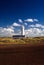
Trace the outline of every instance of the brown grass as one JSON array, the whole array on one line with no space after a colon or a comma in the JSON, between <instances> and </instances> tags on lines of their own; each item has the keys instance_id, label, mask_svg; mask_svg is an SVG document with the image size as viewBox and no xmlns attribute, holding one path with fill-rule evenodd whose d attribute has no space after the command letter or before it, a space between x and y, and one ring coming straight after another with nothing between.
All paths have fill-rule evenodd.
<instances>
[{"instance_id":1,"label":"brown grass","mask_svg":"<svg viewBox=\"0 0 44 65\"><path fill-rule=\"evenodd\" d=\"M28 44L33 45L40 44L44 44L44 37L37 37L35 38L25 38L19 39L7 38L0 38L0 44Z\"/></svg>"},{"instance_id":2,"label":"brown grass","mask_svg":"<svg viewBox=\"0 0 44 65\"><path fill-rule=\"evenodd\" d=\"M0 65L44 65L44 38L42 37L38 38L28 38L20 39L6 38L0 38ZM33 46L34 44L36 46ZM31 44L32 46L30 46ZM16 44L18 45L15 45Z\"/></svg>"}]
</instances>

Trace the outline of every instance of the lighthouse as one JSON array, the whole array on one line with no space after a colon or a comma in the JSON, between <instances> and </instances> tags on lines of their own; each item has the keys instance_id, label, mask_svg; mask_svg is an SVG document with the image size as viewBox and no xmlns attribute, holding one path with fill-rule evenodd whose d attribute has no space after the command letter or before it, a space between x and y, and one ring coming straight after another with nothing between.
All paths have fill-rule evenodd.
<instances>
[{"instance_id":1,"label":"lighthouse","mask_svg":"<svg viewBox=\"0 0 44 65\"><path fill-rule=\"evenodd\" d=\"M24 28L23 24L22 26L21 24L21 35L25 35Z\"/></svg>"},{"instance_id":2,"label":"lighthouse","mask_svg":"<svg viewBox=\"0 0 44 65\"><path fill-rule=\"evenodd\" d=\"M21 25L21 36L20 34L18 35L13 35L13 38L17 39L18 38L25 38L25 36L24 25Z\"/></svg>"}]
</instances>

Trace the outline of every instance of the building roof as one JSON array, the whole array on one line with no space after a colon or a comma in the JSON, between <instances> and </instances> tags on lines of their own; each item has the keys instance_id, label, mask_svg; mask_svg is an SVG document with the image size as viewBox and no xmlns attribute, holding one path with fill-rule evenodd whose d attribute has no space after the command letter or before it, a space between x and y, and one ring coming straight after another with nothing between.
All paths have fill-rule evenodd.
<instances>
[{"instance_id":1,"label":"building roof","mask_svg":"<svg viewBox=\"0 0 44 65\"><path fill-rule=\"evenodd\" d=\"M25 37L25 35L13 35L13 37Z\"/></svg>"}]
</instances>

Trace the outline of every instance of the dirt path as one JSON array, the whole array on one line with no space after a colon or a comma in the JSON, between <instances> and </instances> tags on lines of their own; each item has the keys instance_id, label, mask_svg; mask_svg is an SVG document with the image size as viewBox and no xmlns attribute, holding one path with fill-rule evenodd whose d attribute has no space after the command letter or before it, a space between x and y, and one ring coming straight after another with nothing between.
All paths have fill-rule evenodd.
<instances>
[{"instance_id":1,"label":"dirt path","mask_svg":"<svg viewBox=\"0 0 44 65\"><path fill-rule=\"evenodd\" d=\"M2 48L0 48L0 65L44 65L44 45L36 46L22 45L21 46L19 45L14 46L13 44L13 46L6 48L8 47Z\"/></svg>"}]
</instances>

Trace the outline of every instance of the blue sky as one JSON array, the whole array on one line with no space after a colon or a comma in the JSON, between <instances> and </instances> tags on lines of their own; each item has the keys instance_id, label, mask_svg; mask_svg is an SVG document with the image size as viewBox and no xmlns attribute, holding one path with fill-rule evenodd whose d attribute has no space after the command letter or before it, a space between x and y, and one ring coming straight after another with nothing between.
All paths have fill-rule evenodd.
<instances>
[{"instance_id":1,"label":"blue sky","mask_svg":"<svg viewBox=\"0 0 44 65\"><path fill-rule=\"evenodd\" d=\"M39 24L39 27L40 27L40 24L41 26L44 26L44 0L0 0L0 27L2 27L2 28L7 28L8 25L9 27L12 26L13 24L17 23L17 24L24 24L24 25L26 29L29 29L29 25L31 26L31 25L34 25L36 27L36 24ZM29 19L31 19L31 21L29 20L29 21L24 21ZM21 20L19 21L19 19ZM34 20L35 18L36 20ZM16 29L18 29L17 27ZM32 20L33 20L33 21ZM14 25L15 26L15 25Z\"/></svg>"}]
</instances>

